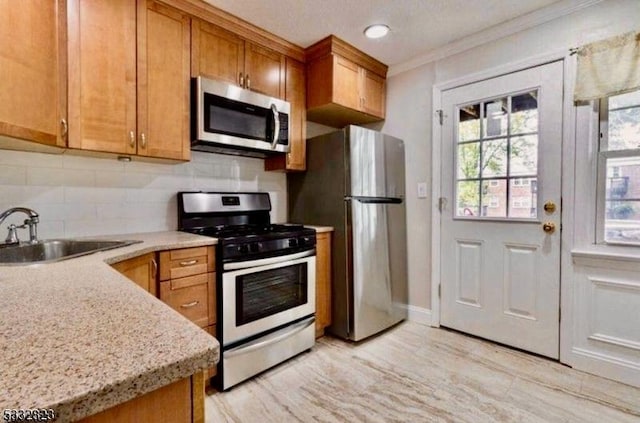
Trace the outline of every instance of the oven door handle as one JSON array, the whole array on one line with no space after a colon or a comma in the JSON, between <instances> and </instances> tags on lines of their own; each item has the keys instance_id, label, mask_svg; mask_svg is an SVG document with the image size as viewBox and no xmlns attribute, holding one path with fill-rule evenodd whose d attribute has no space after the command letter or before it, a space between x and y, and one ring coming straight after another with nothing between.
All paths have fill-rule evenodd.
<instances>
[{"instance_id":1,"label":"oven door handle","mask_svg":"<svg viewBox=\"0 0 640 423\"><path fill-rule=\"evenodd\" d=\"M227 358L240 355L264 348L296 334L306 329L315 323L315 315L282 329L272 333L266 336L223 352L223 356Z\"/></svg>"},{"instance_id":2,"label":"oven door handle","mask_svg":"<svg viewBox=\"0 0 640 423\"><path fill-rule=\"evenodd\" d=\"M263 259L259 259L250 261L227 263L223 265L223 270L227 271L230 270L236 270L273 264L284 262L306 257L312 256L316 254L316 248L298 253L281 256L267 258Z\"/></svg>"}]
</instances>

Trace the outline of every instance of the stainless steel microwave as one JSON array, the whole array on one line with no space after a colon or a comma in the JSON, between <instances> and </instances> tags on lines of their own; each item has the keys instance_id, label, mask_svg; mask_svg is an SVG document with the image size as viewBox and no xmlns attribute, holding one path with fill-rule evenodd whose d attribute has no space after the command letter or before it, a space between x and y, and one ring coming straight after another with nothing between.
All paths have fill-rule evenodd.
<instances>
[{"instance_id":1,"label":"stainless steel microwave","mask_svg":"<svg viewBox=\"0 0 640 423\"><path fill-rule=\"evenodd\" d=\"M288 102L222 82L201 77L192 80L192 137L191 150L259 157L266 157L271 155L287 153L289 149L289 124L290 106Z\"/></svg>"}]
</instances>

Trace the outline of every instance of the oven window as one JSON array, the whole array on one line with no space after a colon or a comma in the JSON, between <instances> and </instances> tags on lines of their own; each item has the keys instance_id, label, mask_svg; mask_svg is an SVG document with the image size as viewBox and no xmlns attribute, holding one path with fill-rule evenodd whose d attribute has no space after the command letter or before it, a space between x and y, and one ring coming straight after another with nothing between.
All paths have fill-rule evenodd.
<instances>
[{"instance_id":1,"label":"oven window","mask_svg":"<svg viewBox=\"0 0 640 423\"><path fill-rule=\"evenodd\" d=\"M238 276L236 280L237 305L236 310L236 325L240 326L265 317L305 304L307 300L307 263L303 263L295 265Z\"/></svg>"}]
</instances>

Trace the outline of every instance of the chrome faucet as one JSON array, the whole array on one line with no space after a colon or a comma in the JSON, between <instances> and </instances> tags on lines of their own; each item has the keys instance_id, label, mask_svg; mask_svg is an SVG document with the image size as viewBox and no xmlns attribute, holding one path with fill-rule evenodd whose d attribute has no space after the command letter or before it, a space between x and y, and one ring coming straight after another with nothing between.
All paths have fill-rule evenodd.
<instances>
[{"instance_id":1,"label":"chrome faucet","mask_svg":"<svg viewBox=\"0 0 640 423\"><path fill-rule=\"evenodd\" d=\"M4 244L0 244L1 245L9 245L18 244L19 240L17 236L17 229L29 227L30 243L38 243L37 234L37 223L39 223L39 214L31 209L23 207L15 207L0 213L0 226L7 217L16 212L21 212L27 215L29 218L25 220L23 225L19 226L13 225L8 226L9 232Z\"/></svg>"}]
</instances>

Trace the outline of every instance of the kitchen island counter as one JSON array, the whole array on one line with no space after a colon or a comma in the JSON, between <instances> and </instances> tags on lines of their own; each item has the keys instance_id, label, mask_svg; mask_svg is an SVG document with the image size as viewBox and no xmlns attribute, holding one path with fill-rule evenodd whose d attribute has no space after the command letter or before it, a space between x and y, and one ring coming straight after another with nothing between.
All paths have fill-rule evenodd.
<instances>
[{"instance_id":1,"label":"kitchen island counter","mask_svg":"<svg viewBox=\"0 0 640 423\"><path fill-rule=\"evenodd\" d=\"M108 265L153 251L213 245L216 239L179 232L160 232L120 236L116 238L144 241L132 245L55 263L24 266L0 266L0 409L16 409L51 408L55 411L60 422L77 420L94 414L187 377L216 364L219 359L219 344L214 338ZM104 239L117 237L94 237Z\"/></svg>"}]
</instances>

